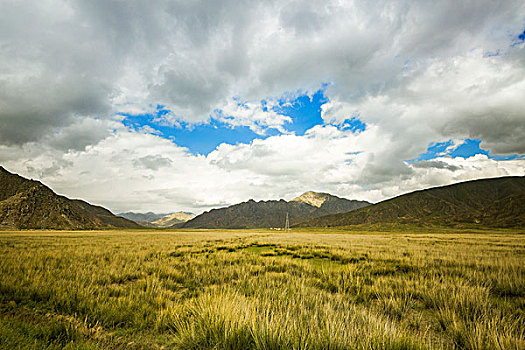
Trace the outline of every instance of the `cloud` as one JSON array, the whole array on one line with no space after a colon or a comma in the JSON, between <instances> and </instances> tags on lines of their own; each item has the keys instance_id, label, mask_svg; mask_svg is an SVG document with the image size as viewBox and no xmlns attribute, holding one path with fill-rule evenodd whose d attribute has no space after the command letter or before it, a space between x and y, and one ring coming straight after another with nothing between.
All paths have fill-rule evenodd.
<instances>
[{"instance_id":1,"label":"cloud","mask_svg":"<svg viewBox=\"0 0 525 350\"><path fill-rule=\"evenodd\" d=\"M522 1L431 2L411 1L263 1L259 2L217 1L156 1L154 6L140 1L58 1L0 2L0 162L27 176L40 178L64 194L84 198L117 210L198 210L248 199L289 198L304 190L321 190L354 198L378 200L410 190L479 177L523 173L524 159L500 161L479 155L467 158L439 156L431 161L408 163L436 143L477 138L490 154L525 154L525 42L516 39L524 30L525 6ZM222 144L206 156L196 155L152 126L127 130L121 114L140 116L157 113L160 108L166 111L153 124L175 128L181 125L244 126L262 137L251 142ZM271 108L297 92L311 96L321 88L328 102L322 106L323 125L308 124L295 134L291 123L298 121ZM352 118L365 124L355 132L337 126ZM211 124L210 115L219 119L220 124Z\"/></svg>"},{"instance_id":2,"label":"cloud","mask_svg":"<svg viewBox=\"0 0 525 350\"><path fill-rule=\"evenodd\" d=\"M261 135L265 135L267 129L275 129L285 134L284 124L293 122L289 116L277 113L271 108L277 104L277 102L271 100L266 102L265 109L261 103L245 102L241 102L237 100L231 100L228 104L224 105L221 110L214 112L214 117L220 121L233 127L238 126L247 126L256 133Z\"/></svg>"},{"instance_id":3,"label":"cloud","mask_svg":"<svg viewBox=\"0 0 525 350\"><path fill-rule=\"evenodd\" d=\"M112 58L103 42L92 40L93 29L90 25L80 26L74 11L64 3L56 3L46 4L42 2L15 4L3 2L0 9L0 21L2 25L0 32L0 118L0 140L6 144L18 144L38 140L46 135L52 134L56 129L76 122L83 116L105 115L111 108L110 96L116 88L113 83L118 69L112 65Z\"/></svg>"},{"instance_id":4,"label":"cloud","mask_svg":"<svg viewBox=\"0 0 525 350\"><path fill-rule=\"evenodd\" d=\"M205 122L216 109L231 109L231 97L238 96L249 103L290 91L316 91L322 83L332 82L326 93L330 99L355 105L370 97L383 96L394 98L413 84L412 79L423 76L418 74L442 59L450 62L474 49L489 51L505 50L513 39L508 33L521 33L525 8L520 1L493 2L480 0L460 7L454 0L435 3L404 1L393 3L292 1L238 2L225 0L213 2L158 1L153 7L138 1L112 1L30 2L14 6L7 3L2 4L1 64L2 102L2 138L12 143L28 142L76 121L75 117L84 116L106 117L114 110L128 111L132 104L137 111L160 103L185 121ZM523 66L523 58L497 57L519 77ZM29 131L19 127L24 121L32 124ZM514 51L524 51L518 44Z\"/></svg>"},{"instance_id":5,"label":"cloud","mask_svg":"<svg viewBox=\"0 0 525 350\"><path fill-rule=\"evenodd\" d=\"M192 64L191 67L180 67L176 69L161 67L161 80L150 87L150 98L174 110L176 114L183 116L187 120L198 122L207 119L210 114L222 101L224 91L228 90L225 81L213 71L202 70L202 65L198 65ZM182 65L188 65L185 61Z\"/></svg>"},{"instance_id":6,"label":"cloud","mask_svg":"<svg viewBox=\"0 0 525 350\"><path fill-rule=\"evenodd\" d=\"M460 166L453 165L443 161L426 161L425 160L421 161L412 163L412 167L417 168L438 169L446 169L454 172L455 171L460 170L463 168Z\"/></svg>"},{"instance_id":7,"label":"cloud","mask_svg":"<svg viewBox=\"0 0 525 350\"><path fill-rule=\"evenodd\" d=\"M525 121L525 101L522 97L525 93L525 66L517 65L514 60L506 61L500 57L485 57L481 51L477 50L464 55L446 59L435 60L425 69L415 74L407 85L386 91L382 94L368 95L357 103L335 100L323 106L323 120L340 120L349 115L357 115L367 123L375 124L394 134L404 135L400 143L410 143L420 149L431 142L453 138L480 138L485 148L496 153L509 154L525 152L525 130L523 126ZM411 146L405 145L402 149L411 150Z\"/></svg>"},{"instance_id":8,"label":"cloud","mask_svg":"<svg viewBox=\"0 0 525 350\"><path fill-rule=\"evenodd\" d=\"M169 167L172 163L172 161L168 158L163 157L160 155L149 155L147 156L141 157L137 159L133 160L133 165L137 167L142 167L148 169L154 170L155 171L163 167Z\"/></svg>"},{"instance_id":9,"label":"cloud","mask_svg":"<svg viewBox=\"0 0 525 350\"><path fill-rule=\"evenodd\" d=\"M315 126L304 135L279 135L245 144L233 145L223 144L207 156L193 155L170 141L155 135L119 128L95 145L65 153L58 149L33 143L18 146L0 147L0 162L8 169L27 177L40 179L59 193L105 206L116 212L132 210L165 212L183 210L198 212L216 207L229 205L250 199L262 200L283 198L290 199L308 190L323 191L354 199L377 201L417 189L484 177L522 175L524 161L519 159L499 161L480 154L467 158L438 157L431 161L408 163L382 156L392 143L385 139L376 126L359 133L341 130L334 126ZM378 159L384 164L380 167L370 166Z\"/></svg>"},{"instance_id":10,"label":"cloud","mask_svg":"<svg viewBox=\"0 0 525 350\"><path fill-rule=\"evenodd\" d=\"M47 144L55 148L66 152L72 150L80 150L84 149L88 146L93 145L104 139L112 133L111 126L116 127L118 124L114 122L110 122L95 118L84 118L75 120L73 123L67 126L57 129L54 134L48 135L50 134L44 135L42 142Z\"/></svg>"}]
</instances>

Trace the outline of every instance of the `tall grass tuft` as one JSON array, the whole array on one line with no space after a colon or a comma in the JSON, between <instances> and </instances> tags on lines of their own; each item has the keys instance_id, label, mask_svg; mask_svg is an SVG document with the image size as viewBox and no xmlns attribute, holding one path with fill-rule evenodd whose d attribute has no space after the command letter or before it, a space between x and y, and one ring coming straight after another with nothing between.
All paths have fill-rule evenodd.
<instances>
[{"instance_id":1,"label":"tall grass tuft","mask_svg":"<svg viewBox=\"0 0 525 350\"><path fill-rule=\"evenodd\" d=\"M132 232L61 232L45 231L1 233L0 241L0 348L57 349L137 349L164 348L187 349L525 349L525 236L510 232L442 233L372 232L344 234L318 231L286 234L271 232L158 231Z\"/></svg>"}]
</instances>

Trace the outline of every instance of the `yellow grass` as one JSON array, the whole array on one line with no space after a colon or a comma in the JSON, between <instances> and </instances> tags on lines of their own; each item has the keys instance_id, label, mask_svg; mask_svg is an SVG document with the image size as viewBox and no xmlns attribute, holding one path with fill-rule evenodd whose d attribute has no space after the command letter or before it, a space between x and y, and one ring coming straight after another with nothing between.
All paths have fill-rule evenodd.
<instances>
[{"instance_id":1,"label":"yellow grass","mask_svg":"<svg viewBox=\"0 0 525 350\"><path fill-rule=\"evenodd\" d=\"M438 349L455 348L478 349L525 349L525 235L510 231L372 232L353 232L320 230L283 232L267 231L145 231L29 231L0 233L0 348L99 349L117 348L246 349Z\"/></svg>"}]
</instances>

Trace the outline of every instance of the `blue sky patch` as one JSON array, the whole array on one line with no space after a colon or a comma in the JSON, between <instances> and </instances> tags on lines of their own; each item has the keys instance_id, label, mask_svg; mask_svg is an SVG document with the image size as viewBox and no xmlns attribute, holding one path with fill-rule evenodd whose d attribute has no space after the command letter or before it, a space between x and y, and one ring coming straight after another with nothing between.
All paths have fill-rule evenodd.
<instances>
[{"instance_id":1,"label":"blue sky patch","mask_svg":"<svg viewBox=\"0 0 525 350\"><path fill-rule=\"evenodd\" d=\"M121 122L129 128L136 130L143 130L147 127L147 131L171 140L177 145L188 148L191 153L207 155L223 143L234 144L249 143L255 139L262 139L281 134L279 130L262 125L256 124L263 132L251 130L249 125L241 126L235 126L227 120L234 120L235 117L226 115L220 110L215 111L207 122L197 123L189 123L175 117L170 110L161 105L157 105L155 112L150 114L136 115L121 113L124 118ZM295 93L291 99L289 94L285 94L273 104L265 100L260 101L262 110L266 112L270 109L278 114L290 117L291 121L281 126L285 133L292 133L299 136L304 135L306 131L317 125L324 125L325 123L321 116L321 106L329 101L324 92L325 86L311 95L304 93ZM341 130L358 133L366 130L366 124L359 120L357 115L335 125ZM238 98L233 99L241 106L247 106Z\"/></svg>"},{"instance_id":2,"label":"blue sky patch","mask_svg":"<svg viewBox=\"0 0 525 350\"><path fill-rule=\"evenodd\" d=\"M191 124L181 121L179 126L161 125L154 121L156 116L150 115L142 115L136 116L128 115L124 115L126 118L122 121L125 126L138 130L146 126L158 131L160 136L172 140L179 146L186 147L194 154L202 154L206 155L217 148L221 143L235 144L251 142L254 138L265 138L272 135L270 133L265 136L258 135L246 126L240 126L232 127L231 125L212 119L207 123Z\"/></svg>"},{"instance_id":3,"label":"blue sky patch","mask_svg":"<svg viewBox=\"0 0 525 350\"><path fill-rule=\"evenodd\" d=\"M525 28L524 30L519 36L518 34L518 38L522 41L525 41Z\"/></svg>"},{"instance_id":4,"label":"blue sky patch","mask_svg":"<svg viewBox=\"0 0 525 350\"><path fill-rule=\"evenodd\" d=\"M359 133L366 130L366 124L356 117L352 117L352 118L344 120L339 126L340 129L346 131L350 131L354 133Z\"/></svg>"},{"instance_id":5,"label":"blue sky patch","mask_svg":"<svg viewBox=\"0 0 525 350\"><path fill-rule=\"evenodd\" d=\"M459 157L468 158L474 156L478 154L482 154L486 155L490 157L489 152L485 150L480 148L481 140L477 139L467 139L457 147L451 150L448 154L452 157Z\"/></svg>"},{"instance_id":6,"label":"blue sky patch","mask_svg":"<svg viewBox=\"0 0 525 350\"><path fill-rule=\"evenodd\" d=\"M456 147L452 147L454 144L453 140L439 143L431 143L427 149L427 151L419 155L417 158L408 160L409 163L426 160L434 159L439 157L448 156L453 158L458 157L468 158L480 154L486 155L488 158L496 160L504 160L521 159L525 156L515 154L511 155L496 155L480 147L481 141L480 139L465 139L463 143Z\"/></svg>"},{"instance_id":7,"label":"blue sky patch","mask_svg":"<svg viewBox=\"0 0 525 350\"><path fill-rule=\"evenodd\" d=\"M306 131L317 125L323 125L325 123L321 116L322 105L330 101L325 95L324 88L314 93L311 97L305 94L300 95L291 101L284 98L280 100L278 106L273 107L273 111L282 115L289 116L293 122L285 124L285 130L300 136L304 135ZM334 125L338 126L340 130L356 132L363 132L366 128L366 124L359 119L357 115Z\"/></svg>"},{"instance_id":8,"label":"blue sky patch","mask_svg":"<svg viewBox=\"0 0 525 350\"><path fill-rule=\"evenodd\" d=\"M514 47L522 44L525 42L525 28L522 33L516 36L513 36L511 45L509 46Z\"/></svg>"},{"instance_id":9,"label":"blue sky patch","mask_svg":"<svg viewBox=\"0 0 525 350\"><path fill-rule=\"evenodd\" d=\"M278 102L278 106L273 106L272 110L277 113L291 118L293 122L285 124L285 129L290 132L294 132L297 135L304 135L306 131L317 125L325 123L321 117L321 106L330 100L324 95L324 90L320 89L311 96L311 97L306 94L302 94L292 100L281 98Z\"/></svg>"},{"instance_id":10,"label":"blue sky patch","mask_svg":"<svg viewBox=\"0 0 525 350\"><path fill-rule=\"evenodd\" d=\"M409 162L417 161L428 160L439 157L440 156L445 152L447 148L453 145L453 142L454 141L450 140L446 142L436 143L431 143L428 148L426 152L420 154L417 158L409 160Z\"/></svg>"}]
</instances>

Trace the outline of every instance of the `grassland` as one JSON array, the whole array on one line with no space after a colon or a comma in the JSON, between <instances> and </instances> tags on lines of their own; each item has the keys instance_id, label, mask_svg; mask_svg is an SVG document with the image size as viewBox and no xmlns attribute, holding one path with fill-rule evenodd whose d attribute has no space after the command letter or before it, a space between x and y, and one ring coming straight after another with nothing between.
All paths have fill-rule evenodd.
<instances>
[{"instance_id":1,"label":"grassland","mask_svg":"<svg viewBox=\"0 0 525 350\"><path fill-rule=\"evenodd\" d=\"M224 349L440 349L455 348L478 349L525 349L525 235L510 231L380 232L317 231L295 231L291 233L235 231L226 232L204 231L102 231L66 232L36 231L0 233L0 348L60 349L163 348L198 349L207 348Z\"/></svg>"}]
</instances>

